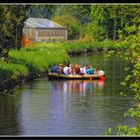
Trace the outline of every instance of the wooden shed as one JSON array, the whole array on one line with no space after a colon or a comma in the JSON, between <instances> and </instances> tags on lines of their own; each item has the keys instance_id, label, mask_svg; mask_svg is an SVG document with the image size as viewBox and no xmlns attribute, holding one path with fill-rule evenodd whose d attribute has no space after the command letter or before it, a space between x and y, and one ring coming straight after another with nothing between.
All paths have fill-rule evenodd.
<instances>
[{"instance_id":1,"label":"wooden shed","mask_svg":"<svg viewBox=\"0 0 140 140\"><path fill-rule=\"evenodd\" d=\"M24 22L24 26L23 31L24 37L25 37L29 40L33 42L52 41L57 40L61 41L62 39L62 41L67 40L67 28L59 24L49 20L45 18L29 18Z\"/></svg>"}]
</instances>

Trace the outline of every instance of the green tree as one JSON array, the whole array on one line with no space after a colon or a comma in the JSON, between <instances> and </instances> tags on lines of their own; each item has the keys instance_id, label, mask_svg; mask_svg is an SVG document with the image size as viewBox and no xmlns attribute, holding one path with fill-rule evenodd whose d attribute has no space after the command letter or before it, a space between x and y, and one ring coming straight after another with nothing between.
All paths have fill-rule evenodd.
<instances>
[{"instance_id":1,"label":"green tree","mask_svg":"<svg viewBox=\"0 0 140 140\"><path fill-rule=\"evenodd\" d=\"M56 10L55 8L54 16L69 15L73 17L74 17L79 20L81 24L86 24L90 22L90 6L92 5L77 5L79 4L69 5L64 4L62 5L56 5Z\"/></svg>"},{"instance_id":2,"label":"green tree","mask_svg":"<svg viewBox=\"0 0 140 140\"><path fill-rule=\"evenodd\" d=\"M91 19L91 23L89 25L91 29L92 34L94 39L99 40L105 40L107 37L107 28L105 28L105 24L107 20L104 16L104 12L105 8L103 5L91 5L91 14L90 12Z\"/></svg>"},{"instance_id":3,"label":"green tree","mask_svg":"<svg viewBox=\"0 0 140 140\"><path fill-rule=\"evenodd\" d=\"M0 19L1 17L0 24L0 50L1 48L0 53L2 55L6 55L7 57L8 51L11 48L20 49L21 47L22 34L22 30L24 25L24 21L27 19L28 15L28 10L30 6L26 5L0 5ZM6 53L3 54L3 50L7 50Z\"/></svg>"},{"instance_id":4,"label":"green tree","mask_svg":"<svg viewBox=\"0 0 140 140\"><path fill-rule=\"evenodd\" d=\"M57 5L48 5L50 4L46 5L34 4L36 5L32 5L29 11L29 17L42 18L46 18L50 19L52 16L55 10L56 6Z\"/></svg>"},{"instance_id":5,"label":"green tree","mask_svg":"<svg viewBox=\"0 0 140 140\"><path fill-rule=\"evenodd\" d=\"M129 92L125 93L121 94L127 96L129 94L133 95L136 104L134 108L130 108L127 112L124 113L124 117L129 117L136 120L137 124L135 127L130 127L126 124L127 125L120 125L115 128L116 131L113 133L112 129L110 127L106 132L106 134L109 135L135 135L140 135L140 81L140 45L140 33L136 33L138 34L131 36L131 40L130 37L127 37L127 41L129 41L131 45L131 47L125 53L125 55L123 55L123 58L128 61L131 62L131 66L130 66L126 69L129 70L129 74L125 79L125 81L121 83L122 85L130 87L129 90Z\"/></svg>"},{"instance_id":6,"label":"green tree","mask_svg":"<svg viewBox=\"0 0 140 140\"><path fill-rule=\"evenodd\" d=\"M139 26L138 25L134 19L136 20L136 18L134 18L139 16L139 5L91 5L91 14L90 12L91 20L91 25L93 33L93 37L94 35L98 40L102 40L106 38L108 39L115 40L120 39L121 41L124 37L129 35L128 29L132 31L130 32L134 34L137 33L134 31L135 26ZM137 23L139 21L138 17L137 19Z\"/></svg>"},{"instance_id":7,"label":"green tree","mask_svg":"<svg viewBox=\"0 0 140 140\"><path fill-rule=\"evenodd\" d=\"M124 81L125 82L121 82L121 85L130 87L128 92L121 94L126 96L129 94L133 95L136 104L134 108L131 108L126 112L124 114L125 117L129 117L136 120L137 124L135 127L130 127L126 125L120 125L115 128L116 130L114 134L111 128L109 128L106 132L106 134L109 135L132 135L140 135L140 81L139 83L140 79L140 18L139 20L140 14L139 16L140 10L140 6L132 5L134 6L130 6L126 7L129 9L123 9L124 11L126 10L127 12L125 15L125 16L127 20L129 16L130 21L129 21L130 23L126 24L124 30L126 32L124 37L122 38L130 44L130 47L122 53L122 58L129 62L130 62L130 66L127 68L124 69L129 70L129 75L127 75ZM129 24L129 26L127 25Z\"/></svg>"},{"instance_id":8,"label":"green tree","mask_svg":"<svg viewBox=\"0 0 140 140\"><path fill-rule=\"evenodd\" d=\"M80 27L81 25L79 21L75 18L69 15L63 15L61 16L57 16L52 19L53 21L62 25L66 27L67 27L68 31L68 39L73 40L74 39L78 39L79 37L80 31Z\"/></svg>"}]
</instances>

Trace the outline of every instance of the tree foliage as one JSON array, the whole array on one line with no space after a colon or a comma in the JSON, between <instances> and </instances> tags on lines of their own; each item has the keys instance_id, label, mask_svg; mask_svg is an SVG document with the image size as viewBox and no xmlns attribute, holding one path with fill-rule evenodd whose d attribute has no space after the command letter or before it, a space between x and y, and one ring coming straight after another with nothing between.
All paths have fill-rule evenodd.
<instances>
[{"instance_id":1,"label":"tree foliage","mask_svg":"<svg viewBox=\"0 0 140 140\"><path fill-rule=\"evenodd\" d=\"M116 127L116 133L114 134L119 135L140 135L140 26L139 22L140 24L139 16L140 18L139 12L140 14L140 10L139 6L129 6L130 9L129 9L127 13L125 13L131 20L129 21L130 23L126 24L124 30L126 33L124 37L122 38L125 39L128 43L129 41L130 47L124 52L122 52L122 58L123 58L132 64L125 70L129 70L129 74L125 79L125 80L122 84L122 85L130 87L129 94L133 95L133 96L135 100L136 106L133 108L128 109L128 111L124 113L124 117L129 117L132 119L136 120L137 124L135 127L130 128L127 124L125 125L120 125ZM106 134L112 135L113 133L111 129L111 128L106 131ZM126 96L129 93L125 93ZM125 8L124 12L126 10ZM129 26L127 25L129 24ZM123 93L122 95L124 95Z\"/></svg>"},{"instance_id":2,"label":"tree foliage","mask_svg":"<svg viewBox=\"0 0 140 140\"><path fill-rule=\"evenodd\" d=\"M47 4L49 5L45 5L35 4L37 5L32 5L30 8L29 13L29 17L40 18L46 18L50 19L52 16L55 10L56 6L57 5L51 5Z\"/></svg>"},{"instance_id":3,"label":"tree foliage","mask_svg":"<svg viewBox=\"0 0 140 140\"><path fill-rule=\"evenodd\" d=\"M138 26L138 23L140 19L138 18L140 15L139 13L140 7L139 5L91 5L91 14L90 12L91 20L91 25L93 33L93 37L94 36L99 40L104 40L105 38L113 40L115 40L119 39L120 40L124 38L122 37L126 37L130 35L130 32L135 34L135 27ZM137 17L137 21L136 19L135 17Z\"/></svg>"},{"instance_id":4,"label":"tree foliage","mask_svg":"<svg viewBox=\"0 0 140 140\"><path fill-rule=\"evenodd\" d=\"M77 4L72 5L68 5L64 4L65 5L60 5L56 6L55 12L54 12L53 16L69 15L73 17L74 17L79 20L81 24L86 24L90 22L90 5L75 5Z\"/></svg>"},{"instance_id":5,"label":"tree foliage","mask_svg":"<svg viewBox=\"0 0 140 140\"><path fill-rule=\"evenodd\" d=\"M80 23L77 19L69 15L64 15L62 16L57 16L52 19L53 21L62 25L66 27L67 27L68 33L68 39L78 39L79 37L81 24Z\"/></svg>"},{"instance_id":6,"label":"tree foliage","mask_svg":"<svg viewBox=\"0 0 140 140\"><path fill-rule=\"evenodd\" d=\"M3 50L9 50L11 48L19 49L21 47L22 31L24 24L24 22L27 18L27 11L29 7L30 6L24 5L0 5L0 28L0 53L2 56Z\"/></svg>"}]
</instances>

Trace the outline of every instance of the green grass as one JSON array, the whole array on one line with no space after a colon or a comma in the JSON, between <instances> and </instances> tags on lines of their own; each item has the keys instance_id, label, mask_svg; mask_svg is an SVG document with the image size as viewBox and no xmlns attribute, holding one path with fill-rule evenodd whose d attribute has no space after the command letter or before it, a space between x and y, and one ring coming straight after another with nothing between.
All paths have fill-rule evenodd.
<instances>
[{"instance_id":1,"label":"green grass","mask_svg":"<svg viewBox=\"0 0 140 140\"><path fill-rule=\"evenodd\" d=\"M23 76L27 76L29 73L28 69L24 66L20 64L16 64L12 63L8 62L10 63L7 63L0 61L0 80L3 81L7 79L16 79L20 76L22 75Z\"/></svg>"},{"instance_id":2,"label":"green grass","mask_svg":"<svg viewBox=\"0 0 140 140\"><path fill-rule=\"evenodd\" d=\"M22 76L26 77L30 75L30 74L37 75L48 70L48 68L56 64L64 63L64 64L68 63L69 59L69 57L65 50L61 48L57 47L48 47L41 45L41 46L33 48L26 48L19 50L21 51L15 50L10 50L9 55L9 61L7 62L2 62L4 61L0 60L0 81L1 83L6 80L11 79L17 79L17 81L19 77Z\"/></svg>"},{"instance_id":3,"label":"green grass","mask_svg":"<svg viewBox=\"0 0 140 140\"><path fill-rule=\"evenodd\" d=\"M124 41L118 42L120 41L115 41L107 40L100 42L94 41L94 40L90 42L80 41L63 42L46 43L44 42L39 43L35 43L36 48L37 47L41 47L43 46L49 48L53 48L57 49L57 48L65 50L67 53L72 54L80 54L84 52L89 52L106 51L111 51L109 50L119 51L125 49L126 49L131 45L128 42Z\"/></svg>"},{"instance_id":4,"label":"green grass","mask_svg":"<svg viewBox=\"0 0 140 140\"><path fill-rule=\"evenodd\" d=\"M36 72L40 72L44 71L50 67L50 66L61 63L65 63L68 62L69 58L69 57L65 51L59 48L40 47L36 47L34 48L26 48L19 51L11 50L9 54L9 55L11 62L24 65L30 70L28 71Z\"/></svg>"}]
</instances>

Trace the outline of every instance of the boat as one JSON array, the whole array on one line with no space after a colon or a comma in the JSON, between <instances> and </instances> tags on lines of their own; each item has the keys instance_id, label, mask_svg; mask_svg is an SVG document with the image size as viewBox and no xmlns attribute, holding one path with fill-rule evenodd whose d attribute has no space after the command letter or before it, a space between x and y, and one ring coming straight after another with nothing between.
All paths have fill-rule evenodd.
<instances>
[{"instance_id":1,"label":"boat","mask_svg":"<svg viewBox=\"0 0 140 140\"><path fill-rule=\"evenodd\" d=\"M55 73L57 72L48 72L48 78L51 79L87 79L91 80L98 79L104 79L105 78L105 74L104 71L100 70L102 71L100 71L96 74L86 74L82 75L76 74L77 75L68 74L70 75Z\"/></svg>"}]
</instances>

